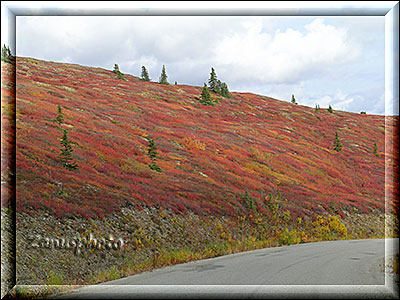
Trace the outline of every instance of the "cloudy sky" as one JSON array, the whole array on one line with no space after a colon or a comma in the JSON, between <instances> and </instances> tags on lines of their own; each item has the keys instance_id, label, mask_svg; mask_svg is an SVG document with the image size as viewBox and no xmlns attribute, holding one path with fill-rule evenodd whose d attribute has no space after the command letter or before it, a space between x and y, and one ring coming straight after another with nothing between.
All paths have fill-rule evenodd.
<instances>
[{"instance_id":1,"label":"cloudy sky","mask_svg":"<svg viewBox=\"0 0 400 300\"><path fill-rule=\"evenodd\" d=\"M356 112L365 111L369 114L385 114L385 17L362 16L358 17L329 16L321 17L292 16L288 17L268 16L249 16L245 17L229 16L17 16L16 27L16 54L20 56L113 69L114 63L118 64L122 72L140 76L141 66L146 66L153 81L157 81L161 72L162 64L166 66L169 82L201 86L208 80L211 67L215 69L219 79L227 83L230 91L251 92L289 101L293 93L299 104L314 107L318 103L321 108L330 105L335 109ZM394 110L386 104L386 113Z\"/></svg>"}]
</instances>

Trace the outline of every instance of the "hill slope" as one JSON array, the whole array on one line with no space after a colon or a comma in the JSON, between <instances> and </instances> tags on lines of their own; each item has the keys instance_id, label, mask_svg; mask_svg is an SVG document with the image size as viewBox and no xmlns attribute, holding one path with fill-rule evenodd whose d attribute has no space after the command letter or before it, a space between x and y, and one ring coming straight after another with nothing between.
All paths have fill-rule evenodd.
<instances>
[{"instance_id":1,"label":"hill slope","mask_svg":"<svg viewBox=\"0 0 400 300\"><path fill-rule=\"evenodd\" d=\"M17 134L17 210L22 213L45 209L58 217L80 215L87 217L102 217L129 204L140 209L143 205L168 207L177 212L193 211L198 214L237 215L247 211L246 201L242 196L247 189L259 211L266 211L265 197L270 193L281 192L293 216L309 215L325 210L341 211L356 208L367 213L372 208L385 209L385 190L387 203L393 205L398 179L393 177L398 167L397 126L399 118L357 114L341 111L327 112L326 108L318 112L311 108L250 93L232 93L232 99L220 98L216 107L204 106L198 101L202 88L184 85L165 85L140 81L137 77L125 74L125 81L119 79L112 71L76 65L50 62L27 58L17 58L16 122ZM57 104L63 108L65 123L79 169L72 171L64 170L57 161L61 135L54 120L57 114ZM157 172L149 169L148 144L146 137L152 137L158 147L159 157L157 161L163 172ZM12 85L3 84L2 91L2 114L7 118L3 104L12 94ZM332 149L336 131L343 146L341 153ZM2 64L2 76L6 77L12 65ZM373 154L374 142L378 148L378 156ZM388 175L385 183L385 159Z\"/></svg>"}]
</instances>

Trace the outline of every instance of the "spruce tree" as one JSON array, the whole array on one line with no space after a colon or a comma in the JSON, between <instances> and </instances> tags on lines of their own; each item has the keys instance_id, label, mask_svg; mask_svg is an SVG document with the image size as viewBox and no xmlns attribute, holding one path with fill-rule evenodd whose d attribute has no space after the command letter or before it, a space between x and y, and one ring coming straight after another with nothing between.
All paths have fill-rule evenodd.
<instances>
[{"instance_id":1,"label":"spruce tree","mask_svg":"<svg viewBox=\"0 0 400 300\"><path fill-rule=\"evenodd\" d=\"M211 96L208 90L206 83L204 83L203 89L201 95L200 103L206 105L214 106L214 104L212 100Z\"/></svg>"},{"instance_id":2,"label":"spruce tree","mask_svg":"<svg viewBox=\"0 0 400 300\"><path fill-rule=\"evenodd\" d=\"M221 88L221 94L222 96L227 98L231 98L227 84L224 82L223 81Z\"/></svg>"},{"instance_id":3,"label":"spruce tree","mask_svg":"<svg viewBox=\"0 0 400 300\"><path fill-rule=\"evenodd\" d=\"M154 141L152 138L148 137L147 139L149 142L148 151L148 155L151 159L152 163L153 164L149 165L150 169L160 172L162 172L162 170L155 162L159 153L158 154L157 149L158 149L154 142Z\"/></svg>"},{"instance_id":4,"label":"spruce tree","mask_svg":"<svg viewBox=\"0 0 400 300\"><path fill-rule=\"evenodd\" d=\"M149 82L152 80L149 77L149 76L148 72L145 66L142 66L141 79L143 81Z\"/></svg>"},{"instance_id":5,"label":"spruce tree","mask_svg":"<svg viewBox=\"0 0 400 300\"><path fill-rule=\"evenodd\" d=\"M217 76L215 71L214 68L211 68L210 78L209 78L208 82L210 89L214 92L216 92L217 87L218 83Z\"/></svg>"},{"instance_id":6,"label":"spruce tree","mask_svg":"<svg viewBox=\"0 0 400 300\"><path fill-rule=\"evenodd\" d=\"M1 61L3 61L7 63L12 63L12 55L9 47L4 45L3 46L1 52Z\"/></svg>"},{"instance_id":7,"label":"spruce tree","mask_svg":"<svg viewBox=\"0 0 400 300\"><path fill-rule=\"evenodd\" d=\"M333 113L333 109L332 109L331 105L329 105L328 110L328 112Z\"/></svg>"},{"instance_id":8,"label":"spruce tree","mask_svg":"<svg viewBox=\"0 0 400 300\"><path fill-rule=\"evenodd\" d=\"M215 71L214 68L211 68L211 70L210 77L208 81L209 87L211 91L224 97L231 98L227 84L218 79Z\"/></svg>"},{"instance_id":9,"label":"spruce tree","mask_svg":"<svg viewBox=\"0 0 400 300\"><path fill-rule=\"evenodd\" d=\"M125 79L123 78L123 74L124 73L120 72L118 64L116 64L115 63L113 72L118 75L119 80L120 79Z\"/></svg>"},{"instance_id":10,"label":"spruce tree","mask_svg":"<svg viewBox=\"0 0 400 300\"><path fill-rule=\"evenodd\" d=\"M342 149L342 145L338 136L338 133L336 132L334 143L334 150L338 152L340 152Z\"/></svg>"},{"instance_id":11,"label":"spruce tree","mask_svg":"<svg viewBox=\"0 0 400 300\"><path fill-rule=\"evenodd\" d=\"M63 135L61 140L60 142L62 147L61 152L59 155L59 159L63 166L65 168L69 170L77 169L78 168L78 164L74 161L72 157L72 152L73 152L69 139L68 141L67 130L65 129L60 129L63 131Z\"/></svg>"},{"instance_id":12,"label":"spruce tree","mask_svg":"<svg viewBox=\"0 0 400 300\"><path fill-rule=\"evenodd\" d=\"M159 79L159 83L162 84L169 84L167 80L167 76L165 68L165 67L163 64L161 75Z\"/></svg>"},{"instance_id":13,"label":"spruce tree","mask_svg":"<svg viewBox=\"0 0 400 300\"><path fill-rule=\"evenodd\" d=\"M296 104L297 104L296 101L294 94L292 94L292 98L291 103Z\"/></svg>"},{"instance_id":14,"label":"spruce tree","mask_svg":"<svg viewBox=\"0 0 400 300\"><path fill-rule=\"evenodd\" d=\"M319 104L316 104L315 111L318 112L320 111L320 108Z\"/></svg>"},{"instance_id":15,"label":"spruce tree","mask_svg":"<svg viewBox=\"0 0 400 300\"><path fill-rule=\"evenodd\" d=\"M373 154L378 157L379 157L378 150L376 142L374 143Z\"/></svg>"},{"instance_id":16,"label":"spruce tree","mask_svg":"<svg viewBox=\"0 0 400 300\"><path fill-rule=\"evenodd\" d=\"M222 82L219 80L218 79L214 89L212 89L213 92L217 94L221 95L222 91Z\"/></svg>"},{"instance_id":17,"label":"spruce tree","mask_svg":"<svg viewBox=\"0 0 400 300\"><path fill-rule=\"evenodd\" d=\"M59 130L63 131L63 135L61 141L60 139L61 147L62 145L61 151L58 157L59 161L62 163L63 167L69 170L76 169L78 168L78 164L74 161L72 157L72 153L73 151L69 140L67 134L67 130L62 128L62 124L64 123L64 117L61 106L59 104L58 106L58 114L55 119L54 121L58 124Z\"/></svg>"},{"instance_id":18,"label":"spruce tree","mask_svg":"<svg viewBox=\"0 0 400 300\"><path fill-rule=\"evenodd\" d=\"M60 129L61 127L61 126L64 122L64 117L61 106L59 104L58 107L58 114L56 118L55 119L55 120L58 125Z\"/></svg>"}]
</instances>

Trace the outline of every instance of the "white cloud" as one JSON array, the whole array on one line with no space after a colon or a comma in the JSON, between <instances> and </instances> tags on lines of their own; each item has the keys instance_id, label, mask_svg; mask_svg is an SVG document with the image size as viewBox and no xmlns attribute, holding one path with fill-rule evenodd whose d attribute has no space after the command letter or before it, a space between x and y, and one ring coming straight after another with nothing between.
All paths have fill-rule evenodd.
<instances>
[{"instance_id":1,"label":"white cloud","mask_svg":"<svg viewBox=\"0 0 400 300\"><path fill-rule=\"evenodd\" d=\"M283 32L277 30L273 35L263 32L259 23L249 23L245 24L246 31L235 33L223 39L216 47L216 61L223 65L232 65L235 71L230 73L228 77L232 80L242 77L276 83L300 81L304 76L316 76L331 66L348 62L358 57L359 51L356 45L349 45L346 30L325 24L322 19L317 19L305 26L305 33L290 28Z\"/></svg>"},{"instance_id":2,"label":"white cloud","mask_svg":"<svg viewBox=\"0 0 400 300\"><path fill-rule=\"evenodd\" d=\"M228 83L230 91L244 91L257 93L288 101L293 93L299 103L313 107L318 102L322 108L331 104L335 109L384 113L384 102L380 97L384 86L384 49L383 45L384 21L378 18L328 17L323 18L301 17L249 17L173 16L97 17L91 16L61 17L38 16L24 17L17 17L17 55L55 61L74 63L111 69L117 62L122 72L139 76L142 65L146 66L152 79L158 81L162 65L166 66L168 81L200 86L208 80L211 67L215 67L219 79Z\"/></svg>"},{"instance_id":3,"label":"white cloud","mask_svg":"<svg viewBox=\"0 0 400 300\"><path fill-rule=\"evenodd\" d=\"M305 97L301 99L300 103L308 106L315 107L315 104L319 104L321 108L328 108L330 104L334 110L349 111L355 112L368 111L368 113L381 114L381 112L383 102L381 98L377 103L369 105L363 95L353 94L348 94L343 92L343 91L339 89L331 95L326 95L319 97Z\"/></svg>"}]
</instances>

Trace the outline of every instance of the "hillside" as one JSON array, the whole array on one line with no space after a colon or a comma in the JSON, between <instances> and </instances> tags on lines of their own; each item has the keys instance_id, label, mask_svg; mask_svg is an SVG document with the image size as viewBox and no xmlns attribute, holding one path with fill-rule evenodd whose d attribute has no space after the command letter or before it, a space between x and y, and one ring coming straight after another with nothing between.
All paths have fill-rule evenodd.
<instances>
[{"instance_id":1,"label":"hillside","mask_svg":"<svg viewBox=\"0 0 400 300\"><path fill-rule=\"evenodd\" d=\"M258 211L266 212L265 199L270 194L280 192L293 216L311 215L325 211L358 210L365 213L373 209L384 210L385 202L391 207L396 199L392 195L399 182L389 171L398 171L398 133L394 129L398 124L398 118L336 111L330 113L323 107L319 113L312 108L249 93L232 93L232 99L218 97L219 103L214 107L202 105L198 101L202 88L185 85L162 85L157 83L140 81L138 77L124 74L125 81L120 79L110 70L17 57L16 123L17 211L30 213L44 210L58 217L83 216L87 218L106 216L122 207L132 205L140 210L144 206L169 208L178 213L194 212L200 215L239 215L246 212L247 206L242 196L247 188ZM58 104L63 108L65 123L79 169L68 172L57 162L60 146L61 133L55 122ZM146 137L154 138L160 156L156 162L164 172L157 172L149 169L150 159L147 154L149 142ZM2 81L2 116L8 118L6 100L12 96L13 86ZM340 153L332 149L336 131L344 148ZM10 72L11 64L2 64L2 78ZM378 144L378 155L373 154L374 143ZM385 159L388 175L385 181Z\"/></svg>"},{"instance_id":2,"label":"hillside","mask_svg":"<svg viewBox=\"0 0 400 300\"><path fill-rule=\"evenodd\" d=\"M39 298L49 292L48 285L94 284L169 265L254 249L328 240L361 238L394 237L398 231L398 221L395 214L398 204L398 118L334 111L320 110L249 93L231 93L232 99L213 96L218 102L214 107L198 103L202 88L185 85L166 85L140 81L137 77L125 74L123 80L110 70L17 57L16 74L11 63L2 64L2 256L9 267L2 267L2 276L10 289L16 284L32 286L33 290L23 287L13 292L25 299L28 294ZM58 160L62 135L55 120L59 104L64 114L63 129L67 129L75 160L80 167L75 170L66 170ZM149 137L153 138L159 154L156 162L163 172L150 169ZM339 153L333 149L336 131L343 147ZM117 238L125 243L112 249L108 245ZM16 198L16 212L13 216L13 203L6 200ZM37 290L38 285L44 285L44 291ZM94 236L96 242L86 243Z\"/></svg>"}]
</instances>

